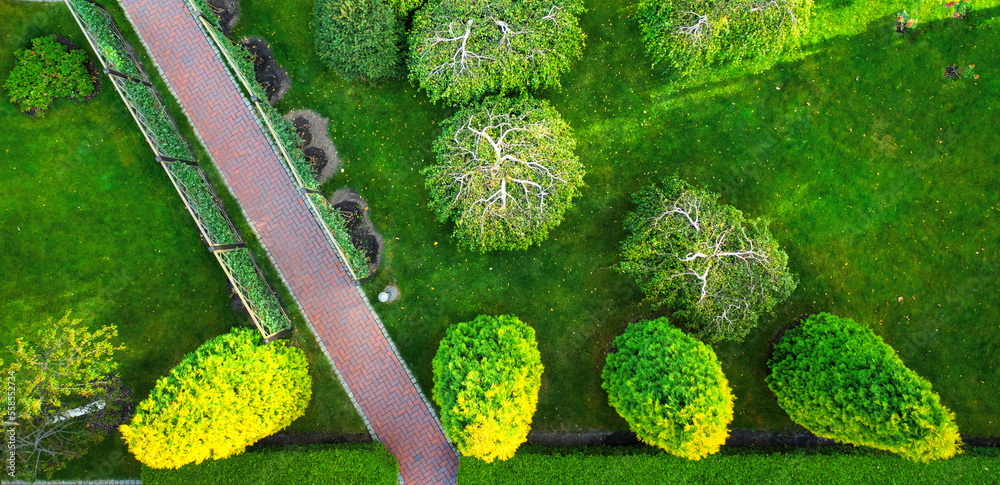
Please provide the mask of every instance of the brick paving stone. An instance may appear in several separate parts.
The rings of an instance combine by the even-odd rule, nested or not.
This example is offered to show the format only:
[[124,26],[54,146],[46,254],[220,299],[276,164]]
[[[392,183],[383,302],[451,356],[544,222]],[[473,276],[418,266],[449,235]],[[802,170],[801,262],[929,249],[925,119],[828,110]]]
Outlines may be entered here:
[[119,0],[205,145],[307,317],[376,436],[400,462],[400,476],[406,484],[455,484],[458,460],[434,415],[409,377],[396,351],[383,334],[380,324],[338,260],[337,255],[262,130],[213,47],[182,0]]

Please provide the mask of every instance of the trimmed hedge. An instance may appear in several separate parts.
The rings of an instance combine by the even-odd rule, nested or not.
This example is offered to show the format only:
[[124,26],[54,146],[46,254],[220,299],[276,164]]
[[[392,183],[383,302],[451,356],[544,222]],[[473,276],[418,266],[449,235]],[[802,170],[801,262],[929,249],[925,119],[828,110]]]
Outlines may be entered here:
[[792,420],[818,436],[893,452],[911,460],[923,462],[951,457],[960,452],[961,441],[953,412],[943,405],[927,380],[905,366],[894,350],[870,329],[850,319],[822,313],[811,316],[786,332],[775,346],[769,365],[771,370],[766,382]]
[[809,450],[798,448],[769,449],[765,448],[724,448],[720,453],[695,462],[644,448],[623,447],[567,448],[551,448],[529,445],[524,447],[510,460],[489,465],[474,459],[461,458],[459,468],[459,483],[466,485],[565,485],[644,485],[666,483],[673,485],[794,483],[816,485],[864,485],[887,483],[925,484],[958,483],[966,484],[995,483],[1000,465],[1000,448],[975,448],[954,459],[925,464],[906,461],[887,453],[840,446],[826,447]]
[[398,15],[407,5],[397,4],[396,8],[383,0],[317,0],[314,8],[315,50],[323,62],[341,77],[350,81],[374,81],[400,77],[404,70],[401,48],[403,43],[403,22],[398,19]]
[[174,470],[162,470],[143,467],[141,479],[144,485],[201,485],[270,484],[330,484],[353,485],[395,485],[398,472],[398,463],[380,442],[284,448],[273,448],[247,453],[222,460],[207,461],[197,465],[190,465]]
[[[251,93],[263,102],[258,104],[273,127],[278,139],[273,141],[280,144],[291,159],[292,168],[300,178],[304,187],[308,189],[319,190],[320,186],[301,148],[302,140],[296,132],[293,122],[284,117],[274,108],[263,101],[267,99],[266,91],[256,80],[253,64],[253,55],[242,46],[232,41],[221,32],[218,16],[211,12],[205,0],[194,0],[195,6],[216,30],[215,34],[220,40],[223,46],[233,59],[239,72],[248,82]],[[368,258],[363,251],[354,245],[340,211],[332,207],[318,194],[310,194],[310,198],[319,210],[322,220],[345,253],[349,263],[360,280],[371,275]],[[262,119],[261,124],[267,124]]]

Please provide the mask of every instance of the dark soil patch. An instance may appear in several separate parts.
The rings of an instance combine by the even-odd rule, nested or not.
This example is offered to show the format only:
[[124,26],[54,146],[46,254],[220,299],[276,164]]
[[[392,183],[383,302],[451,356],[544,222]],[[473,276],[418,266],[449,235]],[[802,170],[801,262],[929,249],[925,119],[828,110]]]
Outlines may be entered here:
[[266,437],[255,443],[251,450],[261,447],[280,445],[332,444],[359,442],[371,442],[372,440],[370,435],[366,433],[356,434],[350,434],[346,433],[340,434],[308,433],[281,433]]
[[239,17],[240,11],[239,0],[208,0],[209,8],[220,18],[220,25],[226,37],[230,35]]
[[316,147],[305,147],[303,152],[311,168],[314,173],[320,173],[327,163],[327,158],[325,153],[320,149]]
[[328,201],[332,206],[340,211],[345,220],[347,230],[351,237],[353,245],[364,252],[370,261],[369,265],[373,274],[380,264],[384,243],[382,236],[376,231],[369,217],[369,205],[353,189],[345,188],[334,193]]
[[285,70],[276,63],[268,43],[259,37],[246,37],[238,43],[249,51],[253,56],[256,81],[263,86],[267,95],[267,101],[272,106],[281,99],[290,87],[290,78]]
[[292,121],[296,131],[304,143],[303,151],[318,181],[322,183],[333,175],[340,166],[340,160],[336,149],[329,137],[328,127],[329,119],[320,116],[312,111],[304,110],[290,112],[286,117]]

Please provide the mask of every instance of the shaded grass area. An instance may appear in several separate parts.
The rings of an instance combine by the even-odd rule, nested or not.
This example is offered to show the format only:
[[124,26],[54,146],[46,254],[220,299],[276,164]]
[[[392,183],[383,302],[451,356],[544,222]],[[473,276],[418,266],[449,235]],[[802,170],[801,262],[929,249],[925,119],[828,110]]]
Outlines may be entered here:
[[[611,340],[632,320],[656,316],[633,283],[610,269],[620,260],[621,220],[630,207],[629,195],[645,183],[675,174],[722,194],[722,201],[769,220],[801,282],[795,294],[741,344],[715,345],[737,397],[734,427],[781,430],[795,429],[764,384],[772,337],[801,314],[826,311],[856,319],[872,328],[898,350],[904,362],[932,382],[946,404],[955,411],[963,434],[1000,435],[1000,332],[997,303],[998,231],[995,131],[1000,74],[996,0],[980,2],[967,22],[952,21],[949,9],[936,4],[820,1],[809,43],[801,54],[773,66],[718,70],[710,78],[674,83],[649,68],[636,23],[617,2],[590,1],[582,24],[588,36],[584,57],[563,80],[563,90],[545,93],[575,130],[588,186],[547,242],[522,252],[481,255],[459,249],[450,237],[451,227],[434,220],[419,171],[433,159],[430,147],[450,109],[430,104],[425,95],[403,81],[373,85],[346,83],[327,70],[312,52],[310,0],[296,0],[277,6],[246,0],[235,34],[266,37],[279,63],[289,71],[293,85],[279,109],[312,109],[331,118],[331,134],[344,161],[345,172],[326,184],[327,191],[351,185],[371,204],[371,220],[387,239],[383,266],[365,288],[372,296],[389,282],[398,285],[403,297],[391,306],[374,303],[423,389],[432,389],[431,360],[447,326],[482,313],[516,315],[536,329],[545,371],[534,430],[625,429],[625,423],[607,406],[599,375]],[[892,34],[895,10],[905,7],[922,21],[907,37]],[[953,82],[941,76],[945,65],[974,63],[981,79]]]
[[[19,337],[29,337],[37,324],[49,317],[57,319],[68,310],[94,327],[115,323],[127,350],[119,355],[121,375],[141,401],[158,379],[203,342],[238,325],[249,325],[248,320],[232,311],[225,275],[214,257],[206,250],[194,222],[110,82],[104,78],[101,93],[87,105],[59,99],[42,119],[20,114],[5,95],[0,100],[0,169],[5,174],[0,179],[0,274],[5,275],[0,285],[0,359],[11,360],[5,349]],[[240,231],[249,242],[269,279],[277,288],[297,328],[291,339],[307,353],[314,384],[313,399],[305,414],[286,431],[328,434],[365,432],[365,428],[276,273],[266,259],[214,169],[207,166]],[[28,45],[31,38],[56,32],[71,39],[98,62],[64,4],[2,2],[0,10],[0,75],[4,80],[14,63],[13,52]],[[141,469],[116,433],[54,476],[85,479],[137,477]],[[146,70],[155,78],[156,72],[116,5],[108,3],[122,30],[140,53]],[[167,100],[188,141],[198,143],[170,96]],[[195,145],[200,161],[209,160],[201,146]],[[161,94],[169,94],[162,82],[156,79]]]
[[910,462],[891,454],[844,447],[819,448],[814,450],[790,449],[731,448],[699,461],[690,461],[663,453],[645,453],[627,448],[589,448],[584,450],[534,447],[529,446],[521,450],[511,460],[490,464],[475,459],[461,458],[459,469],[459,483],[471,485],[478,484],[603,484],[607,483],[624,484],[668,483],[675,484],[719,484],[742,483],[769,484],[801,483],[818,484],[895,484],[992,483],[996,478],[996,471],[1000,464],[1000,455],[995,448],[973,448],[956,458],[925,464]]

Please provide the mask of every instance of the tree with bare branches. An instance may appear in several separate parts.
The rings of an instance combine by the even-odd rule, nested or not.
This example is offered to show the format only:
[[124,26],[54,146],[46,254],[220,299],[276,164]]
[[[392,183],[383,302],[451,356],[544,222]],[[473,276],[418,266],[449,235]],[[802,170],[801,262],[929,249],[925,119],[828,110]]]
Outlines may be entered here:
[[436,141],[437,164],[425,168],[426,184],[431,193],[431,205],[443,223],[451,218],[456,224],[455,235],[465,246],[482,251],[502,249],[524,249],[545,239],[549,231],[561,223],[565,211],[583,183],[584,170],[574,153],[575,141],[568,126],[548,103],[527,97],[513,98],[494,97],[486,99],[482,104],[464,108],[443,123],[443,133]]
[[636,278],[645,293],[657,306],[665,305],[707,340],[742,340],[762,315],[770,313],[775,305],[788,297],[797,285],[787,268],[787,257],[761,219],[748,220],[738,209],[719,203],[717,195],[675,179],[670,181],[663,187],[648,186],[635,194],[636,210],[626,216],[625,227],[629,234],[623,244],[623,261],[619,267],[619,271]]
[[717,63],[768,60],[787,50],[797,47],[808,25],[814,0],[639,0],[636,10],[648,51],[654,59],[654,64],[665,63],[685,75]]
[[410,35],[411,79],[425,89],[433,100],[444,99],[458,104],[490,94],[559,86],[559,76],[568,69],[572,60],[581,57],[585,36],[578,24],[577,15],[584,12],[579,0],[431,0],[416,13]]

